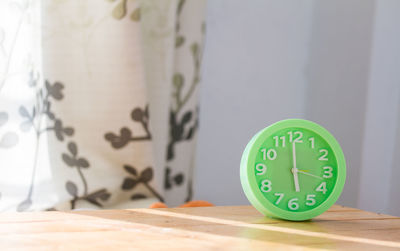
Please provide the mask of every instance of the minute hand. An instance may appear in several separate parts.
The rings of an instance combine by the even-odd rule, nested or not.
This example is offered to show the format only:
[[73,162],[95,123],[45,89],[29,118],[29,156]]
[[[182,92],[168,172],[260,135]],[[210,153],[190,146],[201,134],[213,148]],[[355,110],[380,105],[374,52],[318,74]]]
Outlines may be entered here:
[[312,174],[299,170],[296,171],[299,173],[300,173],[313,177],[320,179],[324,179],[323,178],[316,175]]

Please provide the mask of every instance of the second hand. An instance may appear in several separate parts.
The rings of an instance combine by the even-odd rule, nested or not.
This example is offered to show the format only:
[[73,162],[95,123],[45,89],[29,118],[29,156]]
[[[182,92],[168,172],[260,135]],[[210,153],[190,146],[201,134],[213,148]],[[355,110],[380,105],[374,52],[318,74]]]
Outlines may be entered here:
[[296,169],[298,170],[297,171],[298,173],[302,173],[302,174],[306,175],[320,179],[324,179],[323,178],[313,174],[311,174],[305,171],[301,170]]

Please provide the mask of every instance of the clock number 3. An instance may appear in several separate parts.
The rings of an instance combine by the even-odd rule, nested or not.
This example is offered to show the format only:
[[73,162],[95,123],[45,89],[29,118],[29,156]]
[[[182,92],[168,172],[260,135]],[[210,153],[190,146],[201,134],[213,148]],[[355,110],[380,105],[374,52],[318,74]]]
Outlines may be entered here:
[[261,190],[264,192],[270,192],[272,188],[271,187],[271,181],[266,179],[262,181],[261,186]]
[[323,177],[324,178],[331,178],[333,175],[332,170],[333,172],[333,168],[329,166],[327,166],[323,167],[324,172]]

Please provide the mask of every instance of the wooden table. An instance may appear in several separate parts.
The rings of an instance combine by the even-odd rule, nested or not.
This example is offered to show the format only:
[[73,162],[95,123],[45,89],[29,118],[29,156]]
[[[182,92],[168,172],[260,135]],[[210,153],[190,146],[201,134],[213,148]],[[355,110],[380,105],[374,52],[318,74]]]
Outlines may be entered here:
[[334,206],[327,212],[311,221],[305,222],[291,222],[267,218],[263,216],[251,206],[235,206],[227,207],[156,209],[111,210],[97,211],[62,212],[5,213],[0,215],[0,250],[117,250],[130,250],[135,249],[158,250],[164,249],[179,250],[266,250],[270,248],[290,249],[303,248],[350,249],[400,249],[400,218],[387,215],[383,215],[339,206]]

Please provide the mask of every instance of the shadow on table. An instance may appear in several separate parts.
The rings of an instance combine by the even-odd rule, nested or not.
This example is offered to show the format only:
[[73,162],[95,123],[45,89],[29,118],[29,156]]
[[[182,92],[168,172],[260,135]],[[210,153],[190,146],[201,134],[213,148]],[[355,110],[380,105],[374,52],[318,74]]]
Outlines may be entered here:
[[[371,225],[378,224],[379,229],[379,219],[368,219],[355,221],[321,220],[316,220],[304,222],[290,222],[258,216],[254,216],[254,209],[247,207],[225,207],[214,208],[171,209],[155,209],[109,210],[69,212],[70,213],[106,219],[110,227],[114,226],[125,230],[134,229],[172,236],[195,236],[191,238],[212,240],[214,237],[223,236],[228,240],[240,239],[247,247],[258,246],[265,244],[275,244],[291,246],[300,246],[312,248],[377,248],[400,248],[400,243],[391,241],[388,235],[380,239],[369,239],[367,235],[371,235]],[[247,214],[242,210],[252,210]],[[399,228],[392,233],[398,234]]]

